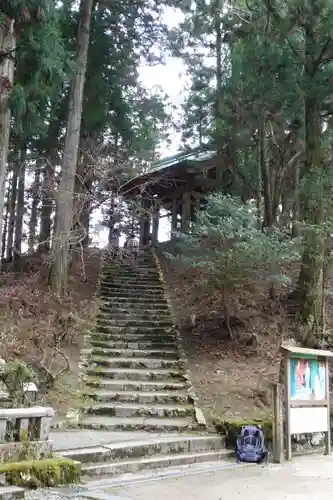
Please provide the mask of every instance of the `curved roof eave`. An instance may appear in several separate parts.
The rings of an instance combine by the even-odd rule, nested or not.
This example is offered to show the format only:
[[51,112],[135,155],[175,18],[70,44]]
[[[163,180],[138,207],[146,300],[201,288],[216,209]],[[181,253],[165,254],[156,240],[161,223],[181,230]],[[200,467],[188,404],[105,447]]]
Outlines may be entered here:
[[118,191],[121,194],[128,194],[146,182],[152,180],[161,175],[165,175],[169,172],[174,172],[177,167],[183,168],[190,162],[193,167],[197,162],[198,166],[202,162],[206,162],[211,159],[216,155],[215,151],[198,148],[198,149],[190,152],[182,153],[154,162],[152,170],[143,174],[139,174],[122,185]]

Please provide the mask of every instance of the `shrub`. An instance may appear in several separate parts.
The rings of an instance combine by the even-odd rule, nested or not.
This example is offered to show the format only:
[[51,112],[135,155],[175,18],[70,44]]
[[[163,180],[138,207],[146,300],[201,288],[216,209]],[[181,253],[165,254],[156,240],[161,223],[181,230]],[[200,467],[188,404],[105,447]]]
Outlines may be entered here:
[[5,484],[35,488],[46,486],[47,487],[70,484],[79,482],[80,476],[80,469],[79,465],[71,460],[59,458],[51,458],[51,459],[5,463],[0,465],[0,478],[2,474],[5,479]]
[[198,273],[196,284],[212,294],[216,293],[221,295],[225,315],[226,325],[232,339],[229,308],[229,297],[237,288],[250,286],[264,278],[271,282],[275,280],[289,280],[281,271],[283,265],[299,258],[297,250],[297,240],[291,240],[288,234],[278,230],[262,231],[258,224],[255,210],[250,203],[246,204],[236,198],[219,194],[213,194],[208,200],[205,210],[199,212],[197,220],[189,234],[182,235],[172,251],[173,259],[177,254],[187,269],[196,269]]

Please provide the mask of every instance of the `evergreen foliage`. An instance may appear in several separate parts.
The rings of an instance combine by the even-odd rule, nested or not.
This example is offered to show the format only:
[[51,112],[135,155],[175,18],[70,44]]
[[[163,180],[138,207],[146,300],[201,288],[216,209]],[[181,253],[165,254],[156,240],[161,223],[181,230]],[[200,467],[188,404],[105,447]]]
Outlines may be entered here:
[[[294,246],[303,251],[300,276],[293,297],[297,303],[299,328],[309,327],[309,335],[319,335],[317,317],[323,309],[323,272],[331,252],[330,230],[331,218],[332,95],[331,84],[333,67],[332,0],[302,2],[298,0],[282,3],[267,0],[237,1],[231,4],[219,1],[127,0],[119,2],[105,0],[93,3],[89,49],[81,119],[78,159],[76,167],[71,247],[88,244],[91,215],[95,209],[102,208],[103,224],[127,228],[137,225],[138,206],[129,205],[118,197],[118,186],[125,180],[147,170],[159,154],[159,146],[170,139],[172,107],[161,88],[146,89],[140,80],[140,64],[161,64],[170,51],[185,62],[188,84],[178,130],[182,135],[184,148],[200,145],[216,149],[218,171],[216,186],[223,194],[211,198],[186,241],[187,261],[198,267],[204,264],[198,252],[204,247],[217,287],[223,282],[225,290],[255,278],[254,270],[260,268],[272,281],[283,261],[295,258]],[[9,256],[13,255],[13,231],[20,233],[23,219],[30,216],[29,233],[30,251],[36,250],[38,239],[42,248],[50,250],[56,219],[56,202],[67,127],[71,84],[81,69],[76,58],[80,14],[74,1],[0,0],[1,82],[0,122],[10,131],[9,152],[4,142],[1,172],[7,167],[7,183],[2,192],[6,233],[1,237]],[[184,15],[180,25],[171,30],[162,22],[165,9],[171,6],[180,9]],[[15,76],[5,74],[9,61],[15,61]],[[11,36],[11,50],[5,47]]]
[[[202,271],[199,284],[214,290],[221,290],[227,300],[229,294],[236,291],[237,287],[246,287],[254,284],[259,278],[263,279],[272,278],[272,274],[277,268],[282,269],[288,264],[299,259],[300,246],[298,240],[291,240],[288,234],[277,229],[272,232],[262,231],[258,228],[256,210],[252,202],[244,203],[235,197],[219,194],[215,194],[210,196],[204,210],[199,213],[197,220],[189,234],[182,235],[176,249],[185,264],[190,268],[195,268]],[[274,279],[281,281],[290,279],[282,273],[274,275]]]

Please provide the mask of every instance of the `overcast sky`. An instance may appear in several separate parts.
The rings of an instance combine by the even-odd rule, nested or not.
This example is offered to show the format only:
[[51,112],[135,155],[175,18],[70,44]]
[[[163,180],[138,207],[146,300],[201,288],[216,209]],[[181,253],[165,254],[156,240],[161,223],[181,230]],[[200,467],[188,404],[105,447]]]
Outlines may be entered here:
[[[184,87],[186,82],[185,75],[185,68],[180,59],[168,57],[165,65],[160,65],[152,67],[143,65],[140,70],[140,77],[143,84],[148,88],[152,88],[158,86],[162,88],[164,93],[168,95],[170,102],[174,105],[180,107],[183,101],[184,93]],[[91,234],[95,243],[103,247],[107,245],[108,237],[108,230],[99,224],[102,218],[101,211],[99,210],[93,214],[91,223],[95,234]],[[171,28],[179,24],[182,19],[182,14],[177,10],[166,8],[163,21]],[[169,156],[174,154],[179,150],[180,138],[175,134],[171,145],[167,147],[161,147],[161,156]],[[160,241],[168,239],[170,230],[170,225],[165,217],[160,220],[160,226],[159,237]],[[24,222],[25,232],[28,232],[28,220],[29,214],[26,214]],[[22,245],[23,251],[27,251],[27,243],[25,240]],[[27,188],[31,180],[28,175],[27,180]]]
[[[154,66],[142,66],[140,72],[141,82],[148,88],[152,88],[155,86],[160,86],[168,96],[171,103],[180,108],[184,98],[184,89],[186,82],[185,68],[181,59],[169,57],[166,57],[166,64]],[[166,8],[163,20],[170,28],[175,27],[181,22],[183,17],[182,13],[178,10],[170,8]],[[169,156],[175,154],[179,149],[179,137],[175,134],[171,145],[161,151],[162,156]]]
[[[140,70],[140,78],[145,87],[150,88],[157,86],[161,87],[168,96],[171,103],[180,108],[184,98],[184,87],[186,83],[185,67],[181,59],[169,57],[166,57],[166,65],[149,66],[143,65]],[[164,21],[170,28],[174,27],[180,23],[183,17],[179,10],[166,8],[164,17]],[[174,154],[178,152],[180,144],[180,136],[174,133],[172,142],[170,146],[161,147],[161,155],[166,157]],[[163,241],[169,238],[170,224],[165,217],[160,220],[159,235],[159,240]],[[105,228],[102,229],[98,224],[99,233],[96,239],[103,246],[107,245],[108,235],[108,230]],[[96,213],[93,219],[97,220],[101,220],[101,215]]]

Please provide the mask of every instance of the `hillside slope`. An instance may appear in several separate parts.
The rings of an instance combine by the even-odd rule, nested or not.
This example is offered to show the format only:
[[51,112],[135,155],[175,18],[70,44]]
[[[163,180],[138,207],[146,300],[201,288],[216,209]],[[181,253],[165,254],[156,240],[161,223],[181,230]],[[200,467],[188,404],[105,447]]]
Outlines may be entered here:
[[37,374],[39,382],[39,397],[42,402],[53,404],[58,411],[59,417],[74,405],[79,387],[78,366],[84,335],[94,318],[97,307],[94,296],[99,275],[101,254],[99,249],[88,249],[84,256],[84,270],[80,261],[70,271],[68,296],[64,299],[60,299],[54,295],[46,284],[48,268],[44,255],[36,255],[22,258],[21,272],[12,272],[9,266],[3,268],[0,278],[0,357],[8,361],[18,359],[31,365]]
[[[195,272],[184,272],[178,260],[170,260],[159,251],[159,256],[166,283],[181,332],[189,364],[190,375],[202,408],[208,421],[212,421],[216,416],[228,419],[243,419],[264,418],[271,414],[271,383],[278,380],[280,356],[279,349],[282,342],[288,338],[294,338],[293,323],[290,311],[286,305],[286,298],[291,290],[282,286],[276,290],[276,300],[269,299],[267,282],[260,282],[250,289],[241,289],[230,299],[231,325],[233,340],[231,340],[226,327],[221,296],[202,292]],[[333,327],[333,307],[332,298],[327,294],[326,302],[327,330]],[[328,286],[332,290],[330,279]]]

